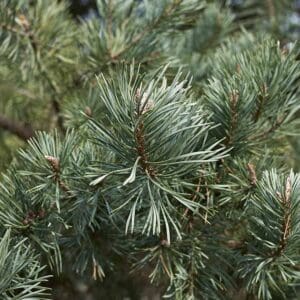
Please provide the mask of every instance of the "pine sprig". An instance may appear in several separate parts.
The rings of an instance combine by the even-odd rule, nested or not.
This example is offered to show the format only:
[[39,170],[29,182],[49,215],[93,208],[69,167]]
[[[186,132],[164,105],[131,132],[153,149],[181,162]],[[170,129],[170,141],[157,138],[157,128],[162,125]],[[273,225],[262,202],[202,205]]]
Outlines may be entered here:
[[218,124],[223,124],[215,129],[217,136],[226,137],[226,145],[234,148],[232,154],[238,154],[248,149],[248,150],[258,146],[277,131],[298,109],[297,101],[296,101],[298,93],[297,83],[299,71],[299,65],[295,58],[293,50],[287,54],[282,51],[279,46],[270,41],[263,46],[259,45],[251,50],[238,54],[229,62],[220,55],[220,68],[215,68],[213,77],[210,81],[205,90],[205,101],[208,109],[213,112],[212,120]]
[[[205,166],[225,156],[223,149],[216,140],[209,138],[208,133],[215,126],[207,121],[207,116],[199,106],[194,102],[188,93],[189,87],[187,82],[179,82],[179,74],[168,87],[163,71],[143,82],[143,78],[135,74],[136,70],[132,66],[129,71],[124,70],[115,82],[107,82],[103,76],[99,78],[100,92],[100,99],[104,104],[108,112],[108,117],[104,122],[108,123],[111,130],[107,130],[104,125],[94,120],[90,123],[94,141],[108,151],[112,151],[115,157],[109,166],[105,163],[98,162],[102,169],[102,175],[92,181],[90,185],[97,185],[108,180],[120,191],[129,197],[124,201],[123,195],[121,203],[115,198],[115,209],[117,210],[132,202],[127,221],[126,231],[134,232],[136,214],[139,214],[139,219],[144,219],[144,224],[140,230],[144,233],[160,234],[162,225],[165,227],[168,241],[170,242],[170,225],[174,228],[179,236],[178,220],[171,217],[171,212],[175,211],[176,203],[193,211],[200,207],[200,204],[192,201],[186,196],[185,188],[188,184],[189,178],[193,180],[201,164],[205,173]],[[148,214],[143,213],[148,210]]]
[[280,293],[281,297],[285,297],[285,286],[296,284],[299,279],[299,250],[299,189],[300,185],[299,176],[292,172],[287,176],[280,175],[274,170],[269,172],[265,172],[254,195],[249,199],[247,213],[249,217],[250,225],[249,231],[252,237],[249,241],[247,254],[239,260],[238,275],[245,280],[245,285],[250,292],[254,292],[261,299],[271,299],[274,293]]
[[49,289],[45,287],[45,283],[50,276],[43,275],[43,271],[45,267],[40,265],[39,258],[27,244],[26,239],[21,240],[11,237],[11,230],[8,229],[0,241],[0,292],[2,299],[14,299],[18,300],[33,299],[50,299]]

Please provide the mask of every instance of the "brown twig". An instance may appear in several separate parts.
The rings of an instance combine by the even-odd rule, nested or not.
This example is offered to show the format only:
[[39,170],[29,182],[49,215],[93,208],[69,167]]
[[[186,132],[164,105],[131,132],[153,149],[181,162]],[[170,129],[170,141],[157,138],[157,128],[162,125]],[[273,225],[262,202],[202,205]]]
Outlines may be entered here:
[[266,3],[268,11],[269,16],[271,19],[274,18],[276,14],[275,13],[275,6],[273,0],[266,0]]
[[38,219],[38,220],[42,219],[46,216],[46,212],[44,208],[42,208],[36,212],[32,211],[33,210],[28,211],[28,212],[22,222],[24,226],[29,225],[30,225]]
[[53,92],[53,97],[51,101],[53,110],[55,114],[56,117],[57,115],[57,124],[61,132],[65,134],[66,130],[64,126],[64,120],[61,114],[60,104],[58,99],[58,95],[60,95],[60,91],[52,79],[44,69],[40,62],[38,60],[38,66],[41,73],[46,80],[48,82],[49,86]]
[[148,163],[148,160],[145,147],[145,139],[143,131],[144,131],[144,125],[142,121],[140,121],[140,123],[137,127],[135,133],[135,139],[136,137],[138,155],[141,157],[140,162],[140,164],[146,173],[148,173],[151,177],[155,177],[155,171],[153,167]]
[[1,23],[0,24],[0,28],[1,28],[6,31],[8,31],[12,33],[20,35],[26,37],[28,36],[28,34],[17,29],[17,28],[7,24]]
[[30,125],[25,125],[16,121],[11,120],[5,116],[1,115],[0,116],[0,126],[1,128],[10,132],[14,134],[23,140],[25,140],[25,141],[34,136],[34,131]]
[[[192,193],[191,197],[191,201],[196,201],[202,185],[203,177],[201,176],[201,172],[200,170],[200,175],[196,187],[195,191]],[[183,219],[189,215],[187,224],[190,231],[193,227],[193,212],[188,208],[186,208],[184,212],[182,217]],[[208,200],[210,195],[210,191],[208,187],[207,181],[204,179],[205,192],[205,196],[208,206]],[[206,224],[209,224],[209,222],[207,219],[208,215],[208,211],[206,209],[204,220]]]
[[257,178],[256,174],[255,167],[253,164],[249,163],[248,162],[247,167],[249,172],[250,178],[250,182],[252,186],[256,186],[257,182]]
[[108,0],[108,5],[107,3],[108,9],[108,16],[107,20],[108,32],[111,37],[112,35],[112,28],[113,24],[112,15],[112,1],[110,0]]
[[[148,158],[146,152],[145,140],[144,131],[144,124],[142,119],[140,119],[136,128],[135,133],[135,138],[137,145],[137,150],[138,154],[141,158],[139,163],[146,173],[150,175],[151,177],[155,177],[155,171],[153,167],[148,163]],[[146,112],[147,111],[139,111],[140,105],[144,105],[142,103],[144,95],[141,95],[139,90],[137,90],[137,94],[135,95],[136,109],[136,114],[139,116]]]
[[286,247],[287,243],[287,240],[291,230],[291,179],[289,176],[286,181],[286,183],[284,195],[280,197],[280,201],[281,201],[284,212],[284,214],[281,232],[282,232],[280,239],[278,248],[273,252],[272,251],[271,256],[276,257],[280,256],[283,252]]
[[[202,180],[202,176],[200,174],[196,188],[197,189],[193,192],[192,197],[192,201],[195,201],[200,190]],[[185,218],[188,214],[190,210],[188,209],[190,208],[186,208],[182,217],[183,218]]]
[[237,125],[237,119],[238,115],[237,110],[237,104],[239,99],[239,95],[238,91],[234,90],[230,95],[230,110],[231,116],[228,135],[226,139],[226,146],[230,146],[232,143],[233,138]]
[[285,116],[283,116],[283,117],[275,122],[270,128],[258,135],[254,136],[250,138],[251,141],[255,140],[259,140],[264,138],[268,136],[270,134],[277,130],[282,124],[285,120]]
[[267,85],[265,84],[264,83],[261,89],[261,93],[258,96],[259,104],[258,102],[258,107],[254,115],[254,121],[257,122],[262,112],[263,107],[267,96]]

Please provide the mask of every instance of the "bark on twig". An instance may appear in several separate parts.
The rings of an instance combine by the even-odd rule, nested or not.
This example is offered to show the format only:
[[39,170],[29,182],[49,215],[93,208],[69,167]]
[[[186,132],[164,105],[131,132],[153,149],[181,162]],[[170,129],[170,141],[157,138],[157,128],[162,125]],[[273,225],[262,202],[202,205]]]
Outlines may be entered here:
[[6,117],[7,116],[0,115],[0,128],[1,128],[10,132],[14,134],[23,140],[25,140],[25,141],[34,136],[34,131],[30,125],[26,125],[22,123],[12,120]]

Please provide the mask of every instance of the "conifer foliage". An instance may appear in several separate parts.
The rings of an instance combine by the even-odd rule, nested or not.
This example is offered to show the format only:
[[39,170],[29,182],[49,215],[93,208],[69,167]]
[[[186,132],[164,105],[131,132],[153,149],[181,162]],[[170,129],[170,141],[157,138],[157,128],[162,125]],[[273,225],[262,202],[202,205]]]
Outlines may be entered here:
[[[62,299],[53,283],[67,277],[75,286],[75,277],[91,287],[89,293],[97,300],[100,294],[107,299],[140,299],[146,285],[156,287],[156,297],[171,299],[297,299],[297,287],[300,281],[300,178],[298,173],[296,137],[299,132],[299,47],[290,34],[287,17],[292,7],[289,1],[266,1],[268,5],[258,5],[256,1],[243,1],[239,4],[227,1],[173,0],[136,1],[132,0],[98,0],[96,13],[85,20],[75,21],[69,16],[67,4],[62,1],[45,1],[1,0],[0,5],[0,80],[1,102],[0,127],[6,130],[0,137],[3,147],[14,147],[14,135],[26,141],[2,175],[0,185],[0,299]],[[119,282],[131,282],[136,288],[124,290]],[[253,22],[262,17],[264,22]]]

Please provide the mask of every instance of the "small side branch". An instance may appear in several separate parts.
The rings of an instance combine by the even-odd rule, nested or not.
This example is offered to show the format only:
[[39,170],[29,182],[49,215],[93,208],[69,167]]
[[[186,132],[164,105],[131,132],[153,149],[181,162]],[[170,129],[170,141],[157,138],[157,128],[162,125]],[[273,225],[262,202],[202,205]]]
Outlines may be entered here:
[[144,126],[142,122],[140,122],[135,132],[135,135],[137,143],[137,148],[138,154],[141,158],[140,160],[140,164],[145,171],[152,177],[155,177],[155,171],[153,167],[149,165],[148,160],[146,153],[145,144],[145,140],[143,130],[144,132]]
[[233,140],[233,139],[237,125],[238,114],[237,110],[237,106],[239,98],[239,94],[238,91],[235,90],[231,92],[230,99],[230,110],[231,118],[229,126],[229,132],[228,136],[226,140],[226,145],[229,146],[232,144]]
[[266,99],[268,95],[267,90],[267,85],[265,84],[263,84],[260,94],[258,96],[258,107],[254,115],[254,120],[256,123],[259,119],[261,115],[265,102]]
[[[201,174],[200,174],[197,185],[195,190],[191,196],[192,196],[192,199],[191,199],[193,202],[196,201],[197,198],[200,191],[202,181],[202,177]],[[183,218],[187,217],[187,216],[191,211],[190,212],[189,208],[186,208],[183,215]]]
[[257,182],[257,178],[256,174],[255,167],[253,164],[249,163],[248,162],[247,167],[249,174],[250,179],[250,183],[252,186],[256,186]]
[[[155,171],[153,167],[148,163],[148,159],[146,151],[144,131],[144,125],[143,120],[139,120],[135,132],[135,138],[137,145],[137,150],[138,154],[141,158],[140,160],[140,164],[144,171],[152,177],[155,177]],[[136,115],[138,116],[142,115],[153,108],[154,104],[151,99],[147,99],[149,95],[143,94],[145,95],[141,95],[140,90],[137,90],[137,92],[135,96],[136,108]],[[140,109],[140,105],[141,107],[141,112]]]
[[254,136],[251,138],[250,139],[251,141],[255,140],[259,140],[263,139],[267,137],[271,134],[272,134],[283,124],[285,120],[285,116],[284,116],[281,118],[276,120],[276,121],[270,128],[258,135]]
[[[203,187],[203,192],[205,199],[207,203],[207,209],[208,207],[209,203],[210,191],[208,187],[208,183],[202,175],[200,169],[199,174],[199,176],[195,191],[191,194],[191,201],[196,202],[194,201],[199,201],[202,199],[199,197],[199,193]],[[186,208],[184,212],[182,217],[183,219],[187,218],[187,223],[188,229],[189,231],[193,229],[193,217],[194,215],[192,211],[188,208]],[[205,224],[209,224],[208,217],[208,210],[206,210],[205,214],[204,219]]]
[[289,176],[286,181],[285,191],[283,196],[280,197],[280,198],[284,212],[282,227],[281,231],[281,235],[278,247],[272,254],[273,257],[277,257],[281,255],[285,249],[287,244],[287,240],[289,236],[291,229],[291,180]]

